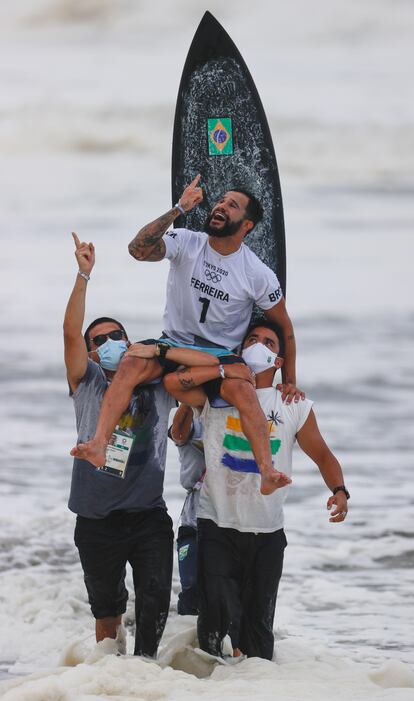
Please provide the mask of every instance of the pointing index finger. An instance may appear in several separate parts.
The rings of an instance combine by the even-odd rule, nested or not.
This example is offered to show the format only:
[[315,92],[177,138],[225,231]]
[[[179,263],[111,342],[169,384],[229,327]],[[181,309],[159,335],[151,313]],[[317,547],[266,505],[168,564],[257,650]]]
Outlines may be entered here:
[[191,183],[191,187],[196,187],[198,184],[201,178],[201,174],[198,174],[193,180]]
[[76,233],[74,232],[72,232],[72,237],[73,237],[76,248],[77,249],[79,249],[81,245],[81,243]]

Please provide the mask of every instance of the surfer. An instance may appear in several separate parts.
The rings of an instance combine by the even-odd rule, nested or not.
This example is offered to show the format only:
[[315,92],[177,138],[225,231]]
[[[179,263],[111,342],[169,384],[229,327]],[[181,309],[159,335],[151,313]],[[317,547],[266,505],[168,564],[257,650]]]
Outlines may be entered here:
[[240,360],[233,352],[240,343],[249,323],[254,302],[262,309],[267,318],[279,324],[282,330],[286,351],[283,373],[283,395],[287,402],[305,397],[295,386],[295,341],[292,323],[288,315],[280,285],[275,274],[242,242],[262,216],[262,207],[254,196],[243,190],[227,191],[212,210],[206,223],[206,233],[180,229],[167,230],[179,214],[185,214],[203,200],[199,174],[185,189],[178,203],[165,214],[142,228],[129,245],[129,253],[139,261],[160,261],[166,257],[170,264],[164,320],[164,335],[151,357],[134,358],[127,354],[120,364],[118,372],[104,399],[95,437],[87,443],[76,446],[70,453],[88,460],[97,466],[102,465],[108,440],[136,385],[154,380],[162,374],[161,361],[170,359],[174,347],[198,348],[220,358],[216,379],[205,387],[209,397],[218,396],[239,410],[244,431],[249,440],[262,477],[260,488],[263,494],[269,494],[287,483],[286,476],[274,469],[268,443],[267,426],[251,382],[232,376],[231,364]]
[[[207,394],[196,376],[197,368],[187,368],[183,373],[184,385],[175,372],[167,375],[164,381],[167,389],[185,403],[198,408],[204,428],[203,438],[206,464],[206,471],[199,497],[197,529],[198,537],[198,589],[199,599],[198,638],[202,649],[213,655],[222,656],[222,642],[236,619],[239,623],[238,647],[246,656],[272,659],[274,644],[273,624],[277,592],[282,570],[286,540],[284,532],[283,504],[288,492],[281,489],[264,498],[258,491],[259,472],[240,422],[240,415],[234,407],[212,408]],[[343,522],[346,516],[348,493],[344,485],[340,464],[321,437],[310,400],[288,404],[282,401],[281,392],[273,387],[274,374],[284,363],[283,335],[278,327],[265,319],[258,319],[249,329],[243,343],[242,355],[247,364],[256,368],[256,394],[266,418],[268,441],[277,467],[281,465],[290,477],[295,439],[303,451],[316,463],[327,486],[334,493],[327,500],[331,523]],[[271,365],[266,361],[269,354],[273,357]]]

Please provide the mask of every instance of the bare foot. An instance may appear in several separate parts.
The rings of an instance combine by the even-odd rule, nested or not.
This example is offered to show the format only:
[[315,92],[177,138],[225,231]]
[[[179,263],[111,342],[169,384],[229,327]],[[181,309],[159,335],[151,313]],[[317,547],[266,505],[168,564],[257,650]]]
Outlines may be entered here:
[[69,451],[71,455],[80,459],[86,460],[96,467],[103,467],[105,463],[106,444],[96,440],[97,439],[93,439],[86,443],[80,443]]
[[233,651],[233,656],[234,658],[239,657],[241,656],[241,652],[239,648],[234,648]]
[[269,472],[261,474],[261,485],[260,490],[261,494],[266,495],[272,494],[276,490],[285,486],[291,483],[291,479],[283,473],[273,469]]

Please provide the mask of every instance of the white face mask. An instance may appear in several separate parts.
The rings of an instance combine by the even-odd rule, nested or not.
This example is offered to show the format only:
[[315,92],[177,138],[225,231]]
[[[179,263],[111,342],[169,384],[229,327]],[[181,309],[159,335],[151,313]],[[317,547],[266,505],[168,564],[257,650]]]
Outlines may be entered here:
[[277,358],[277,354],[268,349],[264,344],[258,342],[242,350],[242,357],[253,372],[257,374],[274,366],[275,362]]

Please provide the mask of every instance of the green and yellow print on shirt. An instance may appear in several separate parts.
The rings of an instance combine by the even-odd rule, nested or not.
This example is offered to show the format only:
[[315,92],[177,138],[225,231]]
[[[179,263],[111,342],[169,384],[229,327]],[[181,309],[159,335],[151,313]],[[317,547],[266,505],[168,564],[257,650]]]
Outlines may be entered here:
[[[255,460],[250,444],[242,430],[240,419],[229,413],[226,418],[225,430],[223,442],[223,447],[224,451],[221,461],[223,465],[236,472],[255,473],[259,474],[260,470]],[[270,447],[272,456],[276,455],[281,445],[281,441],[277,436],[277,419],[273,416],[267,417],[269,432]]]

